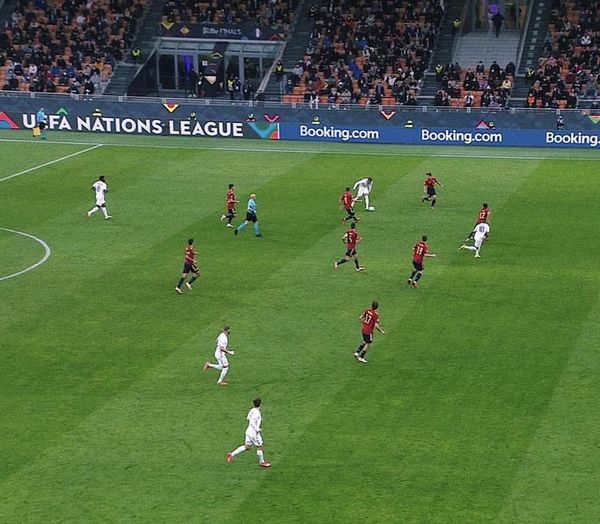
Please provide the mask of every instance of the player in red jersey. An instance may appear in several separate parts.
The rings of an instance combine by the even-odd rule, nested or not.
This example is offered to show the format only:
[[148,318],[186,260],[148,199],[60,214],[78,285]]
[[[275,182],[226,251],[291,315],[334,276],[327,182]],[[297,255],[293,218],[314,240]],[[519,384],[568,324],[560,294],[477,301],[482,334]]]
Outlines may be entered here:
[[443,187],[436,177],[431,174],[433,173],[427,173],[426,178],[424,184],[424,189],[426,196],[422,198],[421,202],[430,201],[431,203],[431,208],[434,208],[436,201],[436,185]]
[[417,283],[421,278],[424,267],[424,257],[436,257],[436,254],[430,253],[427,241],[427,236],[422,236],[421,241],[416,244],[413,249],[413,265],[414,269],[406,283],[417,289]]
[[186,287],[191,291],[193,282],[199,277],[199,272],[196,263],[196,257],[197,253],[194,249],[194,239],[189,239],[185,251],[184,265],[181,277],[175,289],[178,294],[184,294],[181,288],[185,280],[191,272],[193,276],[189,281],[185,283]]
[[367,363],[365,356],[368,351],[373,340],[373,335],[375,328],[384,335],[385,332],[379,323],[378,302],[374,301],[372,304],[370,309],[366,309],[359,318],[362,324],[362,334],[363,342],[358,346],[357,350],[353,354],[357,361],[363,363]]
[[489,208],[487,203],[483,203],[480,211],[479,211],[475,226],[468,236],[464,241],[467,241],[473,238],[475,233],[475,229],[478,224],[483,223],[489,223],[491,212],[490,208]]
[[234,184],[229,184],[227,193],[226,198],[226,214],[221,215],[221,221],[227,218],[227,223],[226,227],[230,228],[234,228],[232,221],[236,213],[235,204],[239,202],[236,198],[235,189]]
[[350,190],[350,187],[346,187],[345,192],[341,195],[340,200],[340,209],[343,206],[347,213],[347,217],[342,220],[342,223],[346,223],[349,219],[350,220],[358,222],[361,219],[355,215],[354,207],[354,203],[356,200]]
[[363,239],[358,234],[355,228],[356,224],[353,222],[350,227],[350,228],[344,235],[342,239],[345,245],[347,250],[344,257],[338,261],[333,263],[336,270],[341,265],[353,259],[356,267],[357,272],[363,271],[365,268],[360,266],[357,254],[357,244]]

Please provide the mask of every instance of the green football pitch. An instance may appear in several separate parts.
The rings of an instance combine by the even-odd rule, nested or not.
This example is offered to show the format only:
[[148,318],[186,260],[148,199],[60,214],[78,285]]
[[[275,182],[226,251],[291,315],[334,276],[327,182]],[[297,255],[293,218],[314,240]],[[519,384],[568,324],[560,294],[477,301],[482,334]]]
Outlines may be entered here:
[[[598,154],[592,151],[410,147],[124,137],[51,133],[48,141],[34,141],[28,133],[3,131],[0,140],[0,522],[375,522],[600,522],[600,301]],[[366,176],[374,177],[373,213],[360,212],[360,261],[367,271],[358,274],[350,263],[334,271],[332,263],[344,254],[338,197],[345,187]],[[250,228],[236,237],[220,220],[228,182],[236,184],[242,212],[249,193],[256,192],[263,238],[255,238]],[[247,412],[254,397],[263,398],[263,437],[272,469],[260,469],[253,450],[226,464],[225,454],[243,442]],[[376,333],[368,364],[358,364],[352,354],[361,339],[359,314],[377,299],[385,335]],[[482,201],[492,207],[491,236],[478,259],[458,248],[472,227]],[[215,339],[224,324],[231,325],[229,386],[218,388],[216,371],[201,368],[213,356]],[[191,292],[175,293],[187,240],[194,237],[202,275]],[[418,290],[407,286],[412,247],[424,233],[438,258],[428,260]],[[109,221],[83,215],[94,204],[90,186],[100,174],[107,176]],[[420,202],[425,172],[432,171],[442,182],[436,210]]]

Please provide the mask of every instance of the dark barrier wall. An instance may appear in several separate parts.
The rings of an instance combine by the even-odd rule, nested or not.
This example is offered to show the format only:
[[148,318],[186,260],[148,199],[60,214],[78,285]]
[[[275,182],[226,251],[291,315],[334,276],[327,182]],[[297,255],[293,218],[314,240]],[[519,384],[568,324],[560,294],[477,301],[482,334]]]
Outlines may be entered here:
[[564,128],[557,130],[557,114],[549,111],[475,111],[468,113],[463,110],[447,111],[417,107],[412,110],[380,111],[376,108],[343,110],[329,109],[312,110],[285,106],[271,107],[257,106],[253,107],[205,105],[204,101],[187,100],[167,104],[157,99],[112,101],[102,98],[91,100],[76,100],[65,96],[48,99],[4,96],[0,96],[0,128],[32,128],[35,124],[35,113],[43,106],[48,116],[50,130],[152,135],[218,137],[321,141],[351,143],[379,143],[396,144],[518,146],[600,148],[600,114],[582,110],[563,112]]

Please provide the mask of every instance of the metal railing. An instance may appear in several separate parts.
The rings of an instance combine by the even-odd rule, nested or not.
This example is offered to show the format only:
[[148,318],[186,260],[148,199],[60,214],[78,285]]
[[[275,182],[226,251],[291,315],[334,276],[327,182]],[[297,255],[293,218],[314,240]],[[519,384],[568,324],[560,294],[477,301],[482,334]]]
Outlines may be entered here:
[[525,43],[529,29],[534,3],[535,5],[535,0],[531,0],[528,4],[528,11],[525,26],[522,32],[518,48],[517,55],[516,74],[519,70],[521,65],[524,48]]

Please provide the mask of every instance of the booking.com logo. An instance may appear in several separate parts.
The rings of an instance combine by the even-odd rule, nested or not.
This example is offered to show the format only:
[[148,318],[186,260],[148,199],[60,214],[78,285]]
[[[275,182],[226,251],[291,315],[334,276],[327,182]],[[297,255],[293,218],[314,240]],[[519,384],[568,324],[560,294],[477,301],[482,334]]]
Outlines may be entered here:
[[502,143],[503,139],[502,133],[494,132],[479,133],[467,132],[460,132],[456,130],[431,131],[427,129],[421,129],[421,140],[427,142],[458,142],[467,145],[475,143]]
[[585,145],[592,147],[598,147],[600,143],[600,139],[598,135],[584,134],[580,132],[574,133],[576,132],[564,133],[564,134],[547,131],[545,137],[546,144],[562,144]]
[[337,128],[333,126],[317,127],[312,127],[305,125],[300,125],[299,131],[301,137],[323,138],[330,139],[338,139],[343,141],[358,140],[379,140],[380,135],[378,130],[373,130]]

